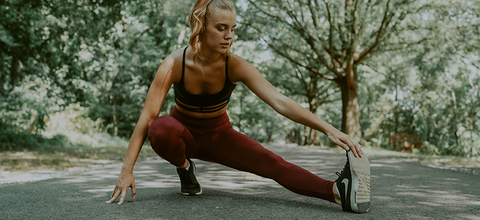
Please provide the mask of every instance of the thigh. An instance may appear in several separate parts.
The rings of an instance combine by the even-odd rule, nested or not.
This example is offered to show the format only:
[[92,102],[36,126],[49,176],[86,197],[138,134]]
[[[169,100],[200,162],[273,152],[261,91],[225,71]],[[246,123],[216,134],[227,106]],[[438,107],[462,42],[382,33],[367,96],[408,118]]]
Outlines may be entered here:
[[185,161],[185,157],[194,158],[197,144],[194,137],[187,127],[174,118],[170,116],[161,116],[154,120],[149,128],[148,132],[148,136],[151,145],[154,150],[158,155],[167,160],[176,166],[180,166]]

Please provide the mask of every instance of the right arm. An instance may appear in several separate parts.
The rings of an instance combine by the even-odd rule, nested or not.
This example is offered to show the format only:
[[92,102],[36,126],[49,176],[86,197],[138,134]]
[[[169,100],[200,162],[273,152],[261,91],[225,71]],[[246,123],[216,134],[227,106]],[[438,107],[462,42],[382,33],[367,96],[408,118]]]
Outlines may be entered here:
[[147,94],[146,100],[142,112],[131,137],[121,172],[110,200],[105,203],[111,203],[117,199],[121,194],[119,205],[123,203],[124,199],[129,188],[132,188],[132,198],[134,198],[136,193],[133,175],[133,168],[143,144],[148,130],[151,124],[157,117],[164,102],[166,96],[172,84],[175,80],[173,74],[174,59],[171,55],[162,62],[159,68]]

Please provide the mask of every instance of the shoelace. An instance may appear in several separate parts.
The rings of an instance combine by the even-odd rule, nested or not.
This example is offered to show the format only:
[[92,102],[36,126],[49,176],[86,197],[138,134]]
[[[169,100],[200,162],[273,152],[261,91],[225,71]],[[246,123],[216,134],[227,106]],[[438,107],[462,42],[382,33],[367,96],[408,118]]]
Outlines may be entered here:
[[348,165],[348,161],[346,165],[345,163],[345,165],[341,172],[335,172],[335,174],[339,177],[340,177],[347,167]]
[[190,182],[195,185],[198,184],[198,183],[194,174],[189,172],[189,174]]
[[187,186],[188,185],[194,184],[195,185],[199,183],[197,181],[194,174],[187,170],[183,171],[184,174],[182,175],[187,182]]

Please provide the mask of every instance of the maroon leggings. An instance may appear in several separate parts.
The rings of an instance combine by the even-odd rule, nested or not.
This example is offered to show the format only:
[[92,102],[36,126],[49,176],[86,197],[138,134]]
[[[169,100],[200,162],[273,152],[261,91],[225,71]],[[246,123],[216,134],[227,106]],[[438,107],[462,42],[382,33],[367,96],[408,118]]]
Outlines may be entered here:
[[148,131],[148,137],[154,150],[158,155],[176,166],[180,166],[184,164],[186,157],[217,163],[242,171],[248,172],[274,180],[286,188],[296,193],[319,198],[335,202],[332,189],[334,182],[325,180],[302,168],[286,161],[281,157],[271,152],[249,137],[234,130],[229,122],[229,118],[226,113],[221,116],[209,119],[201,119],[193,118],[181,113],[174,108],[169,116],[161,116],[154,120]]

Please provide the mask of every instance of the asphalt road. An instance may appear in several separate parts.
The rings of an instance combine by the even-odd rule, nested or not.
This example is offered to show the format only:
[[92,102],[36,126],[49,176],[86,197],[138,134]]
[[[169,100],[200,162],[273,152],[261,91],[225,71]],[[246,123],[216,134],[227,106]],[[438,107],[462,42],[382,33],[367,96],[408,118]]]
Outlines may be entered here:
[[[137,189],[136,199],[131,199],[130,194],[123,205],[105,204],[113,188],[119,173],[121,165],[72,174],[59,178],[26,183],[4,184],[0,185],[0,219],[227,219],[407,219],[480,219],[480,176],[448,170],[436,169],[394,159],[370,158],[371,168],[371,204],[370,213],[358,214],[342,212],[340,206],[318,199],[295,194],[283,188],[273,181],[230,169],[219,165],[196,160],[197,164],[197,177],[203,188],[203,196],[187,197],[180,194],[179,182],[175,169],[162,159],[147,160],[137,162],[134,172]],[[346,159],[344,154],[338,154],[314,149],[282,146],[272,146],[268,148],[289,161],[305,168],[324,178],[334,180],[336,171],[341,171]]]

